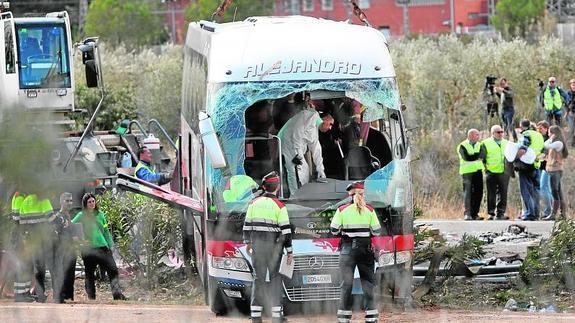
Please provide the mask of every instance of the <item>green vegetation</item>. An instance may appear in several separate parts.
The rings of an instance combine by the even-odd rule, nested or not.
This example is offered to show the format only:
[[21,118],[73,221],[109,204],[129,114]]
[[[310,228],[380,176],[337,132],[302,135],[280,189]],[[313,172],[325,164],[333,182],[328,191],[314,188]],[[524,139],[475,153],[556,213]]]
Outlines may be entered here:
[[521,269],[520,275],[524,282],[530,286],[539,287],[545,284],[547,288],[575,290],[575,222],[572,220],[561,220],[556,222],[550,238],[537,247],[530,249]]
[[545,0],[499,0],[496,5],[496,14],[492,17],[492,22],[497,29],[501,32],[503,36],[508,38],[519,37],[526,37],[536,26],[539,21],[543,20],[545,12]]
[[160,260],[167,255],[170,249],[179,250],[181,246],[181,236],[180,217],[176,210],[165,204],[157,202],[145,197],[130,193],[113,193],[109,191],[98,197],[99,208],[106,215],[111,227],[115,242],[123,261],[146,281],[146,287],[153,288],[165,282],[161,281],[162,275],[159,275],[161,269]]
[[[273,1],[255,0],[240,0],[238,1],[233,1],[231,5],[226,10],[222,17],[213,16],[217,21],[221,22],[240,21],[252,16],[267,16],[272,14],[274,3]],[[185,12],[186,21],[212,20],[212,15],[216,10],[222,1],[218,0],[198,0],[196,1],[192,1]]]
[[[114,129],[124,118],[137,119],[145,125],[149,119],[155,118],[163,125],[173,138],[179,133],[179,113],[181,93],[182,65],[182,47],[178,45],[166,45],[153,50],[149,49],[133,52],[122,46],[112,48],[104,43],[101,47],[104,81],[108,95],[104,101],[103,108],[96,120],[95,129]],[[96,108],[100,94],[97,89],[89,89],[84,86],[85,83],[81,58],[77,55],[74,62],[77,73],[76,78],[76,106],[89,112],[85,117],[89,117]],[[87,122],[87,119],[81,119],[79,123]]]
[[[403,102],[407,105],[406,119],[408,128],[417,129],[410,132],[415,155],[420,158],[413,163],[415,199],[419,206],[426,209],[426,216],[446,217],[446,213],[457,212],[461,202],[461,182],[457,172],[458,162],[454,147],[464,139],[467,129],[473,127],[487,131],[491,125],[501,122],[499,117],[487,120],[485,110],[486,104],[483,95],[486,74],[491,74],[508,79],[514,92],[516,125],[524,117],[534,120],[543,120],[543,112],[536,104],[538,79],[546,80],[550,75],[556,76],[562,88],[568,88],[568,80],[573,77],[567,67],[575,64],[575,57],[571,55],[572,49],[557,39],[547,38],[532,44],[522,40],[502,41],[480,38],[465,43],[453,36],[441,36],[434,38],[429,37],[392,42],[390,47]],[[509,187],[509,206],[516,210],[520,209],[519,195],[516,183],[512,181]],[[573,172],[566,172],[563,179],[564,188],[567,192],[574,187]],[[436,204],[435,211],[429,207]]]
[[139,48],[145,46],[161,44],[167,40],[167,33],[161,18],[152,14],[150,4],[147,2],[135,0],[95,0],[91,2],[86,19],[84,30],[86,36],[98,36],[112,46],[117,46],[121,44],[129,48]]

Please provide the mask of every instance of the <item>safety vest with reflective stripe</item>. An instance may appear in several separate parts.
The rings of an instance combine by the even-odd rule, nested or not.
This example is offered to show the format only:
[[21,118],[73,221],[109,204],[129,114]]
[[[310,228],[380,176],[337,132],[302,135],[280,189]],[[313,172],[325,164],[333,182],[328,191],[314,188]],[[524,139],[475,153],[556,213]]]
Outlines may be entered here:
[[55,216],[52,205],[49,199],[38,199],[37,195],[31,194],[26,197],[23,201],[20,208],[20,217],[19,224],[34,224],[46,222],[50,222],[54,220]]
[[251,242],[251,233],[270,233],[285,236],[288,243],[285,247],[287,252],[291,252],[291,227],[288,215],[287,209],[283,203],[272,194],[264,194],[264,195],[254,199],[249,205],[247,211],[243,227],[244,237],[248,242]]
[[544,104],[545,110],[549,111],[554,110],[560,110],[562,107],[562,98],[558,88],[555,88],[553,97],[551,94],[551,90],[547,87],[544,92]]
[[368,237],[380,235],[381,231],[381,226],[374,210],[369,204],[360,212],[354,203],[349,203],[338,208],[331,222],[330,228],[333,235],[338,236],[340,235],[351,238],[362,237]]
[[468,161],[464,160],[460,153],[460,147],[463,147],[466,151],[468,155],[472,155],[480,152],[481,143],[477,143],[473,147],[470,142],[466,139],[457,146],[457,154],[459,157],[460,165],[459,170],[459,174],[461,175],[475,172],[479,170],[484,170],[483,162],[479,159],[474,161]]
[[142,162],[139,162],[135,168],[134,173],[134,177],[137,177],[137,174],[140,169],[143,168],[147,170],[151,173],[154,174],[156,173],[155,170],[154,170],[146,165]]
[[18,193],[15,193],[12,198],[11,205],[12,215],[12,219],[15,221],[19,221],[20,217],[20,210],[22,203],[25,198],[25,196]]
[[491,137],[486,139],[481,143],[485,146],[486,153],[485,160],[485,169],[491,173],[498,174],[504,173],[505,169],[505,161],[504,152],[508,142],[505,138],[500,140],[499,144],[494,140],[495,139]]
[[[522,133],[525,134],[523,135],[528,134],[530,140],[530,144],[528,148],[529,148],[533,149],[536,155],[537,156],[543,153],[544,147],[544,139],[542,134],[537,131],[533,130],[527,130]],[[534,163],[534,167],[538,169],[540,168],[541,161],[537,159],[536,159]]]

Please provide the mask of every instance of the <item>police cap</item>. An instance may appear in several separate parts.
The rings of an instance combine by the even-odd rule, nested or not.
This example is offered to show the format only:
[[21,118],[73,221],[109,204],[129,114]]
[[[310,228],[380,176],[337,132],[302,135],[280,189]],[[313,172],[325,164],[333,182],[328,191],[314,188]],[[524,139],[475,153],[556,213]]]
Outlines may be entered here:
[[280,180],[280,178],[277,172],[275,171],[273,171],[269,173],[262,178],[262,185],[264,186],[268,184],[279,184]]
[[348,191],[348,192],[354,189],[364,189],[364,181],[355,181],[347,186],[346,191]]

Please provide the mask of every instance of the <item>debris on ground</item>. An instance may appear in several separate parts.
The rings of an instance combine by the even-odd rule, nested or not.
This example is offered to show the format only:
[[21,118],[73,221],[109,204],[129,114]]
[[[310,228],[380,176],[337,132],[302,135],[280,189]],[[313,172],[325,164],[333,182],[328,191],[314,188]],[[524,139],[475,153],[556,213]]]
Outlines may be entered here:
[[508,299],[504,307],[504,311],[517,311],[518,307],[517,304],[517,300],[516,302],[513,298],[509,298],[511,299]]
[[511,224],[506,231],[502,232],[488,232],[480,234],[478,238],[483,241],[487,244],[491,244],[505,242],[524,242],[536,240],[541,238],[541,235],[530,233],[528,232],[526,227],[522,225],[518,224]]

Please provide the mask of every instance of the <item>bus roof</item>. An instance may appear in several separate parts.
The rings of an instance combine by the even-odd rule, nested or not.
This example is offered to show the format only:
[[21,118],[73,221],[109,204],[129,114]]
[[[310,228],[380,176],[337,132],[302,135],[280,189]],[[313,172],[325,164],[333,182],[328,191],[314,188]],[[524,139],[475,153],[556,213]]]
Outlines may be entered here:
[[254,17],[238,22],[220,24],[203,21],[190,23],[185,46],[207,57],[208,65],[208,83],[235,82],[346,79],[386,78],[395,76],[386,40],[382,33],[373,28],[316,18],[299,16],[285,17]]

